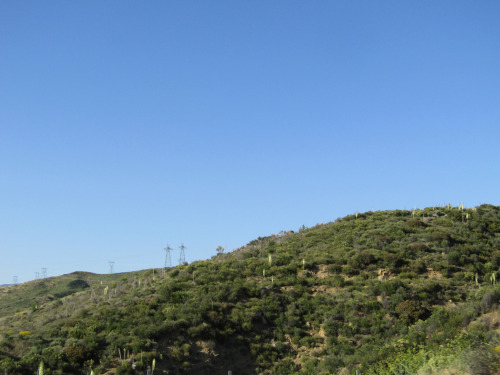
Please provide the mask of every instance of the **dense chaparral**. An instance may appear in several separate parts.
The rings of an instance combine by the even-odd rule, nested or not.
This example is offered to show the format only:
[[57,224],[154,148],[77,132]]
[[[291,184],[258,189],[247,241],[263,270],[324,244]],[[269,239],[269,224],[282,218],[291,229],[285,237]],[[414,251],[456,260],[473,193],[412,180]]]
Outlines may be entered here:
[[145,374],[148,368],[155,374],[222,374],[230,370],[235,374],[353,374],[358,370],[363,374],[496,374],[500,369],[500,312],[498,308],[500,288],[497,284],[500,268],[500,206],[484,204],[474,208],[445,206],[420,209],[356,213],[329,223],[257,239],[232,252],[219,251],[212,259],[169,268],[103,275],[80,272],[0,288],[0,370],[12,374],[32,374],[42,366],[44,374]]

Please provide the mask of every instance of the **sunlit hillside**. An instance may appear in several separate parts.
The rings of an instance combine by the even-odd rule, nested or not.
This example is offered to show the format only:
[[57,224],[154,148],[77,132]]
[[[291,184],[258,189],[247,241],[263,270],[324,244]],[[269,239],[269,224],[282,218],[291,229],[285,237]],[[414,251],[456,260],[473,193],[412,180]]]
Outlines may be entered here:
[[0,370],[12,374],[33,374],[41,365],[45,374],[145,374],[149,367],[154,374],[226,374],[230,370],[235,374],[353,374],[358,370],[363,374],[495,374],[499,373],[500,313],[498,306],[500,294],[500,207],[483,204],[477,208],[433,207],[410,211],[404,210],[356,213],[327,224],[257,239],[237,250],[202,261],[170,268],[109,275],[98,275],[81,272],[0,288]]

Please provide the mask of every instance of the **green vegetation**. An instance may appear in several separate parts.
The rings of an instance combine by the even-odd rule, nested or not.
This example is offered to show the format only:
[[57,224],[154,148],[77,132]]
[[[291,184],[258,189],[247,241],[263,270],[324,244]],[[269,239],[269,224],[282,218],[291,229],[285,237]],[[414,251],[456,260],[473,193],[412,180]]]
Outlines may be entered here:
[[[81,272],[75,272],[70,274],[33,281],[0,289],[0,318],[5,317],[29,308],[33,309],[42,304],[71,295],[84,290],[88,288],[97,286],[102,282],[110,283],[113,281],[118,282],[125,274],[96,275],[91,273]],[[126,273],[127,277],[138,275],[138,272]]]
[[10,374],[33,374],[43,361],[43,374],[84,374],[92,369],[94,373],[143,374],[154,366],[154,374],[217,374],[232,370],[234,374],[354,374],[358,368],[362,374],[497,374],[500,369],[500,309],[500,287],[496,282],[500,269],[500,207],[483,205],[473,209],[458,207],[432,207],[423,209],[357,213],[330,223],[258,239],[231,253],[220,251],[212,259],[168,269],[164,274],[151,270],[118,275],[73,274],[0,289],[0,371],[7,369]]

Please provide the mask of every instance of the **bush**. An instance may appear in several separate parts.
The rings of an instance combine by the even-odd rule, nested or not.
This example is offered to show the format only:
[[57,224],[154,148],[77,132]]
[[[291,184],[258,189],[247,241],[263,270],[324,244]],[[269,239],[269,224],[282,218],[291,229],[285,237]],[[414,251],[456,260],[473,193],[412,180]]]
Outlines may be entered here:
[[[335,274],[341,273],[342,269],[342,267],[340,265],[336,264],[332,264],[327,267],[327,271],[330,273]],[[500,257],[498,258],[500,259]],[[500,260],[498,261],[500,262]]]
[[483,311],[485,313],[491,310],[492,306],[495,304],[496,300],[495,296],[493,293],[489,292],[487,292],[483,297],[481,301],[481,308]]
[[433,232],[432,234],[431,232],[430,239],[433,241],[440,243],[443,241],[450,241],[451,238],[449,234],[444,232]]
[[458,252],[457,250],[451,250],[447,255],[448,264],[458,266],[462,266],[464,265],[466,261],[466,257]]
[[420,303],[421,302],[410,300],[404,300],[395,307],[395,311],[398,315],[401,320],[407,325],[413,323],[425,315],[425,311]]
[[347,275],[352,276],[358,275],[360,271],[359,270],[359,269],[354,267],[350,265],[346,265],[343,270]]
[[421,242],[415,242],[409,246],[410,250],[417,252],[426,252],[429,250],[428,246]]
[[130,363],[126,362],[122,362],[116,369],[116,375],[135,375],[136,373],[132,368]]
[[410,270],[416,273],[417,274],[422,274],[427,271],[427,268],[425,264],[422,260],[418,260],[416,261],[412,261],[410,265]]
[[330,281],[330,285],[337,287],[343,287],[345,284],[345,280],[342,276],[338,275],[334,275],[329,281]]
[[91,355],[92,353],[85,347],[81,345],[75,345],[66,348],[62,351],[70,363],[81,366],[87,360],[91,359]]
[[406,222],[406,225],[411,228],[420,228],[428,226],[422,221],[417,219],[411,219]]
[[486,347],[483,346],[470,352],[465,356],[464,361],[469,366],[469,375],[490,375],[497,374],[497,371],[500,364],[500,358],[498,352],[491,351]]
[[83,289],[90,287],[90,286],[86,281],[81,279],[76,279],[78,280],[73,280],[67,284],[70,289],[84,290]]

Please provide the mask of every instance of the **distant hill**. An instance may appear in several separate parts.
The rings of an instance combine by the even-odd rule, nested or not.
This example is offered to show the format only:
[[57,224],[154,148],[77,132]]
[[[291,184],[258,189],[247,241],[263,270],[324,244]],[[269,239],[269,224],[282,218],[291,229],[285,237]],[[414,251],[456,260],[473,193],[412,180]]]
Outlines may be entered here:
[[95,374],[145,374],[148,367],[154,367],[153,374],[225,374],[230,369],[235,375],[250,374],[354,374],[358,369],[363,374],[500,374],[500,286],[496,283],[500,275],[500,207],[486,204],[474,208],[452,207],[431,207],[420,210],[402,210],[356,213],[330,223],[256,239],[240,249],[202,261],[162,270],[150,270],[110,275],[99,275],[80,272],[21,284],[0,290],[0,370],[7,369],[9,374],[33,374],[43,360],[45,374],[85,374],[92,368]]
[[[116,274],[98,275],[86,272],[77,271],[72,273],[59,276],[35,280],[20,284],[12,285],[0,293],[0,318],[24,310],[67,296],[80,292],[92,286],[100,285],[101,282],[110,282],[119,280],[123,274]],[[128,275],[136,274],[133,272]]]
[[12,285],[14,284],[4,284],[0,285],[0,287],[7,287]]

